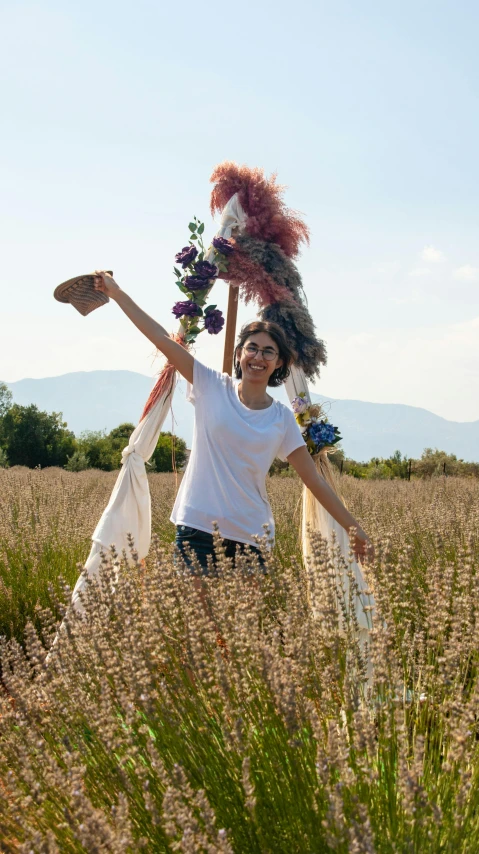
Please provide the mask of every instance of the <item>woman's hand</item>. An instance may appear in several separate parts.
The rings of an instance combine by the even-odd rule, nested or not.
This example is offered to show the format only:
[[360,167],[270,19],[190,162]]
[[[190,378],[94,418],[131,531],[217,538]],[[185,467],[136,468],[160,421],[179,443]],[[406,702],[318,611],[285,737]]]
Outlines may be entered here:
[[362,528],[355,528],[354,538],[351,538],[351,545],[352,545],[356,561],[360,561],[362,559],[366,562],[374,560],[374,548],[369,538]]
[[94,285],[95,289],[104,293],[110,298],[115,300],[116,297],[120,291],[120,288],[113,278],[105,271],[99,271],[95,271]]

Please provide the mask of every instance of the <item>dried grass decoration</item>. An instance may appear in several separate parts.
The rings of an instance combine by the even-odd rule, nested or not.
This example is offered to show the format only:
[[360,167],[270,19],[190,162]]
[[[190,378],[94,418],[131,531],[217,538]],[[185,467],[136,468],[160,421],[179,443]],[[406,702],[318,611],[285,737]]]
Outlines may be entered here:
[[[222,330],[224,320],[216,305],[206,305],[208,296],[217,278],[225,279],[230,286],[238,287],[245,302],[255,302],[260,309],[260,319],[278,323],[286,334],[294,350],[296,364],[308,379],[319,378],[320,366],[326,363],[325,343],[317,337],[314,323],[307,307],[301,277],[293,260],[299,253],[301,244],[309,242],[309,230],[299,215],[287,207],[283,199],[284,187],[276,182],[276,176],[266,177],[263,170],[226,161],[216,166],[210,179],[213,184],[210,208],[212,214],[221,213],[223,226],[207,251],[203,243],[204,224],[195,217],[189,225],[190,234],[189,243],[176,256],[177,267],[173,267],[177,286],[187,299],[176,303],[171,311],[181,322],[181,332],[187,345],[191,345],[198,334],[206,329],[212,335]],[[227,210],[236,197],[237,203],[235,209]]]
[[[81,315],[86,316],[94,310],[109,302],[109,297],[105,294],[95,289],[94,284],[95,274],[91,273],[74,277],[64,282],[57,287],[54,292],[54,298],[63,303],[70,303]],[[113,271],[108,270],[107,273],[113,277]]]
[[246,218],[239,233],[234,235],[234,251],[228,261],[227,272],[220,271],[218,275],[231,285],[239,287],[241,296],[246,303],[253,301],[260,307],[259,319],[277,322],[285,333],[296,355],[295,364],[303,371],[306,378],[312,380],[319,377],[320,366],[326,364],[326,349],[323,341],[317,337],[314,323],[308,309],[300,274],[293,260],[298,256],[302,244],[309,242],[309,229],[298,213],[288,208],[283,200],[284,186],[277,183],[275,174],[268,178],[262,169],[246,167],[227,161],[219,164],[214,170],[210,180],[214,185],[211,196],[211,214],[220,213],[235,193]]

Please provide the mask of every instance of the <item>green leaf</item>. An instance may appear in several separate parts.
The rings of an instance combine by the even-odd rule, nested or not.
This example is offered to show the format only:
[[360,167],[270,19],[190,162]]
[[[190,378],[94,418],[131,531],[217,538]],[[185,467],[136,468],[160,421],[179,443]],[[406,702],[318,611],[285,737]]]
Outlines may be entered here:
[[199,327],[196,325],[191,327],[188,329],[189,334],[199,334],[200,330],[201,331]]
[[177,284],[181,292],[186,295],[190,293],[189,292],[184,284],[178,283]]
[[181,278],[182,274],[181,272],[178,268],[174,267],[174,271],[177,277],[180,278]]
[[196,240],[198,239],[197,235],[192,233],[190,236],[190,240]]
[[210,311],[216,309],[217,305],[218,304],[212,304],[208,306],[204,309],[205,313],[208,311]]
[[190,222],[188,227],[191,232],[195,232],[197,227],[195,222]]
[[197,232],[198,230],[198,234],[203,234],[204,230],[204,223],[201,223],[198,227]]
[[203,316],[203,311],[201,307],[200,307],[198,303],[197,302],[198,308],[198,315],[196,316],[200,317]]

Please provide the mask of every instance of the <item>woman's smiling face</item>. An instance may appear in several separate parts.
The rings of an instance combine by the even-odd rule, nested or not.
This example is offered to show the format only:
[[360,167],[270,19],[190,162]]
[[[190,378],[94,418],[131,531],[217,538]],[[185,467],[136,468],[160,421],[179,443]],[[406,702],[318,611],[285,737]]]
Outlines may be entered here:
[[[277,345],[268,333],[264,332],[259,332],[253,334],[247,338],[242,348],[238,348],[236,352],[236,357],[240,364],[243,379],[266,386],[270,377],[275,370],[283,364],[282,360],[279,356]],[[272,358],[266,358],[271,354]]]

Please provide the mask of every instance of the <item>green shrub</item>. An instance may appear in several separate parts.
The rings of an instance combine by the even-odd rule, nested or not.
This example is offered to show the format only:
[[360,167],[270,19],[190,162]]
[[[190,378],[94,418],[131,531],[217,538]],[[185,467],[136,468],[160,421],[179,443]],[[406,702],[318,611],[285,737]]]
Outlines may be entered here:
[[65,468],[67,471],[74,472],[83,471],[91,467],[90,462],[88,456],[84,453],[80,451],[75,451],[72,456],[68,458]]
[[170,432],[161,432],[155,450],[150,461],[152,468],[158,472],[172,472],[175,464],[177,470],[181,470],[185,466],[187,459],[187,453],[186,443],[182,438],[175,436]]
[[118,470],[121,466],[123,449],[127,446],[135,427],[132,423],[123,423],[108,433],[104,431],[82,431],[77,440],[78,450],[88,458],[91,468],[107,471]]
[[67,424],[62,419],[62,413],[49,413],[41,411],[34,405],[24,406],[13,404],[2,417],[1,422],[2,442],[11,465],[19,465],[33,468],[37,467],[62,466],[66,464],[68,457],[75,451],[75,438],[73,433],[67,429]]
[[375,480],[385,480],[392,479],[394,476],[392,469],[384,461],[372,460],[365,469],[365,478]]

